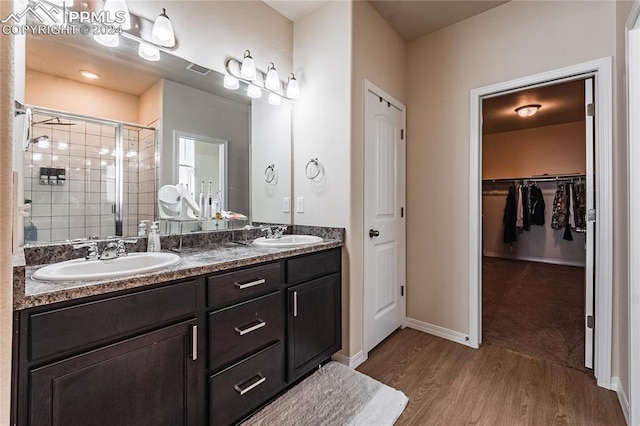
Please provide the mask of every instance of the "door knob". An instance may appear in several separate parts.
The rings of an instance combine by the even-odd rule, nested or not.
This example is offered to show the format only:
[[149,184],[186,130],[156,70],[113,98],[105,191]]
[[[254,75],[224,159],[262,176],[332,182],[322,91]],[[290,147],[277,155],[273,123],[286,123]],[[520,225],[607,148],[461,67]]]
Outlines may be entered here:
[[380,234],[378,230],[370,229],[369,232],[369,237],[372,238],[379,236],[379,234]]

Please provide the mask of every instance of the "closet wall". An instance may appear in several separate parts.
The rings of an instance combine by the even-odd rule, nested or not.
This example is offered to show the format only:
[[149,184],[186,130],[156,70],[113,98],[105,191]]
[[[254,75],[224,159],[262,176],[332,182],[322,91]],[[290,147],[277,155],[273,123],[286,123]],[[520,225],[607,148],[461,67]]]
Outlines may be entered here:
[[[546,174],[550,175],[576,173],[582,174],[586,173],[585,122],[581,121],[508,132],[483,135],[483,180],[513,177],[521,177]],[[556,192],[557,182],[541,182],[537,184],[543,192],[545,203],[545,226],[531,226],[531,231],[519,233],[517,241],[512,244],[503,244],[503,216],[508,188],[511,182],[495,183],[484,181],[483,186],[483,251],[485,256],[500,257],[581,266],[585,265],[585,234],[573,232],[574,241],[567,241],[563,239],[564,230],[555,230],[550,227],[555,190]]]

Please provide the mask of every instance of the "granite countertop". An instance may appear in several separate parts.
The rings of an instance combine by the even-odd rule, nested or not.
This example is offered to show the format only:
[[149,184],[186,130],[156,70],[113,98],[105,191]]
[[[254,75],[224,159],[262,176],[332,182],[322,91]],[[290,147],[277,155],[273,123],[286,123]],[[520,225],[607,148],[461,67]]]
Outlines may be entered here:
[[188,248],[179,253],[181,260],[177,265],[158,271],[106,280],[62,282],[46,282],[35,280],[31,277],[35,271],[45,265],[25,266],[24,258],[14,258],[14,300],[13,309],[17,310],[106,293],[217,272],[230,269],[271,261],[343,246],[342,239],[325,239],[321,242],[293,248],[270,248],[231,242],[225,242],[205,248]]

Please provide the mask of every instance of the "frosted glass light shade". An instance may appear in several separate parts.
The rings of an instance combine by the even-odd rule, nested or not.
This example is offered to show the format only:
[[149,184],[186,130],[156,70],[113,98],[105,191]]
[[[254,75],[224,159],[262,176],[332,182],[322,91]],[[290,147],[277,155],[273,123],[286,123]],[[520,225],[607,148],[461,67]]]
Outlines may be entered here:
[[230,90],[235,90],[239,88],[239,83],[238,79],[228,74],[226,74],[224,78],[224,87]]
[[531,105],[526,105],[515,109],[515,111],[520,117],[527,118],[532,116],[536,114],[540,108],[542,106],[538,104],[533,104]]
[[175,36],[173,28],[171,22],[166,14],[166,9],[163,8],[161,14],[159,15],[154,23],[152,30],[152,42],[159,45],[167,47],[173,47],[175,44]]
[[262,96],[262,92],[261,89],[255,86],[250,84],[247,89],[247,95],[252,98],[259,98]]
[[290,75],[286,91],[286,96],[291,99],[296,99],[300,97],[300,92],[298,83],[294,75],[295,74],[290,74]]
[[140,42],[138,52],[139,56],[144,59],[150,61],[159,61],[160,57],[160,52],[158,48],[149,44],[144,42]]
[[94,35],[94,40],[100,44],[103,45],[107,47],[118,47],[119,45],[119,35],[117,34],[96,34],[98,35]]
[[246,50],[244,54],[244,58],[242,62],[240,73],[242,78],[252,81],[256,79],[256,70],[255,63],[253,59],[250,54],[250,50]]
[[268,102],[269,104],[274,105],[281,105],[282,101],[282,98],[274,93],[270,93],[269,95]]
[[280,90],[280,81],[279,76],[275,67],[273,63],[270,63],[268,69],[265,81],[265,88],[272,90]]
[[[117,25],[119,24],[123,30],[127,30],[131,28],[131,20],[129,11],[125,0],[106,0],[104,8],[104,12],[108,12],[108,19],[112,22]],[[124,18],[124,22],[120,21]]]

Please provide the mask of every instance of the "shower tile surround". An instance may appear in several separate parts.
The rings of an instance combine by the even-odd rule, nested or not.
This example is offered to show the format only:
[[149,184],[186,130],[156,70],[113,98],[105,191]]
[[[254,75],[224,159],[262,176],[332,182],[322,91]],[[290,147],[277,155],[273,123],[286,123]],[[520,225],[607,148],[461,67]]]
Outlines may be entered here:
[[[14,255],[13,280],[14,310],[115,291],[147,285],[162,281],[178,279],[190,276],[249,265],[340,246],[344,245],[345,229],[325,227],[290,225],[285,233],[316,235],[324,238],[324,242],[293,248],[267,248],[254,246],[249,243],[262,234],[258,228],[247,230],[230,230],[210,232],[197,232],[184,235],[182,261],[177,266],[153,273],[136,275],[116,279],[90,282],[57,282],[47,283],[35,281],[31,278],[34,271],[41,265],[83,257],[86,253],[86,249],[74,250],[70,243],[57,243],[46,245],[28,246]],[[179,235],[161,236],[163,248],[178,247]],[[146,238],[139,238],[137,242],[128,247],[132,253],[146,250]],[[99,246],[103,247],[107,241],[99,241]]]
[[[115,162],[116,124],[99,124],[79,119],[63,120],[75,125],[63,126],[47,124],[35,124],[32,129],[32,137],[48,136],[49,145],[33,143],[24,154],[24,198],[31,201],[31,217],[25,220],[26,227],[30,220],[37,229],[37,241],[26,240],[29,234],[25,232],[25,243],[59,241],[96,236],[103,238],[116,234],[114,207],[116,200],[116,166]],[[123,234],[136,236],[139,219],[153,219],[155,206],[155,131],[151,130],[125,126],[123,130]],[[40,185],[40,167],[65,168],[66,180],[64,185]],[[51,119],[55,114],[36,114],[33,119],[34,123]]]

